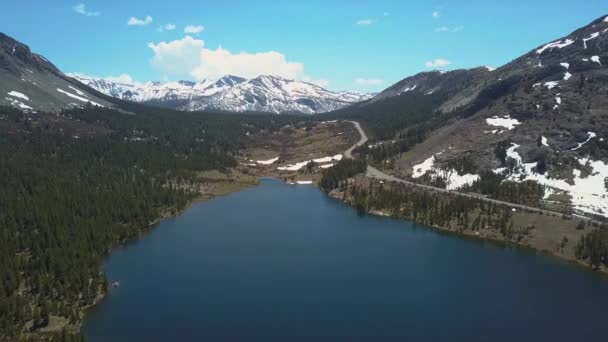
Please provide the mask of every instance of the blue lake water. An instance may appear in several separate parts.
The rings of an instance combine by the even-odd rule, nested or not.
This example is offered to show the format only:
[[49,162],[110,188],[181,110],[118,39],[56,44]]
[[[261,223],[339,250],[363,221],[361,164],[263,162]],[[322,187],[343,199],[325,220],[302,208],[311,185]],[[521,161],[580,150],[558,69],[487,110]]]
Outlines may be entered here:
[[329,198],[312,186],[293,186],[265,178],[260,186],[195,205],[180,216],[161,222],[153,231],[126,247],[116,249],[107,260],[106,269],[110,281],[119,280],[121,285],[87,316],[84,331],[90,341],[460,341],[540,341],[605,340],[608,326],[608,278],[557,260],[530,252],[439,233],[414,223],[372,216],[358,216],[353,209]]

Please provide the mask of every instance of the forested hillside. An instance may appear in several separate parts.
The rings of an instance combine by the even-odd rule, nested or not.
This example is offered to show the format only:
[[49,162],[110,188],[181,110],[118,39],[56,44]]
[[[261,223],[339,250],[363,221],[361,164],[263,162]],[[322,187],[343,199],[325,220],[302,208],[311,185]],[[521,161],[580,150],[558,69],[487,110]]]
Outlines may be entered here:
[[77,328],[81,320],[83,308],[94,303],[108,284],[100,268],[102,259],[109,251],[110,247],[134,237],[160,217],[183,209],[196,194],[191,188],[199,171],[229,168],[236,165],[235,156],[250,136],[270,132],[300,118],[291,116],[231,115],[173,112],[139,106],[136,112],[123,112],[95,107],[67,110],[58,114],[24,113],[12,108],[0,108],[0,213],[0,341],[16,341],[28,337],[61,340],[79,340],[81,336],[63,332],[45,335],[40,332],[59,324]]

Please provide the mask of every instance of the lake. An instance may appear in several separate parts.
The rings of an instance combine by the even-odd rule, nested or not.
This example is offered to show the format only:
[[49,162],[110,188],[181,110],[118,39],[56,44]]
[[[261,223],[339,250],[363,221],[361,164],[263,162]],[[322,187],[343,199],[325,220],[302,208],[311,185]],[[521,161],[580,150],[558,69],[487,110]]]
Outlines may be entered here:
[[502,247],[494,243],[477,241],[437,232],[415,223],[374,216],[358,216],[355,210],[327,196],[311,185],[292,186],[272,179],[263,179],[260,186],[195,205],[181,215],[158,224],[153,231],[125,247],[115,249],[104,265],[110,281],[120,281],[120,286],[88,314],[83,329],[89,341],[402,341],[478,341],[605,340],[608,314],[608,278],[547,256],[520,249]]

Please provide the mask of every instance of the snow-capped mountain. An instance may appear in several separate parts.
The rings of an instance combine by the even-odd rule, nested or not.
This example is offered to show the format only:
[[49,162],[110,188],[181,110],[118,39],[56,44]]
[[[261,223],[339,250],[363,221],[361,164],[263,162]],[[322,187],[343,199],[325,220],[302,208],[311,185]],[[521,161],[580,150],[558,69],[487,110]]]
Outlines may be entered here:
[[348,92],[332,92],[311,83],[301,81],[285,79],[277,76],[264,75],[249,79],[231,75],[227,75],[216,80],[205,80],[201,82],[180,81],[174,82],[120,83],[76,74],[70,74],[77,80],[107,95],[126,100],[145,103],[150,103],[187,111],[210,110],[216,110],[237,112],[250,111],[260,111],[278,113],[298,113],[313,114],[331,111],[370,98],[371,95]]

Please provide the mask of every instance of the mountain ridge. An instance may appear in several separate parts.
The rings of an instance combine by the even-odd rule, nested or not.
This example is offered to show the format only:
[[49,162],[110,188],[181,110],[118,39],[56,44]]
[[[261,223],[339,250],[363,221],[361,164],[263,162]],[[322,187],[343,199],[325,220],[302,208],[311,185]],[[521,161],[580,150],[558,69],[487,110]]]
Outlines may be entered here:
[[398,177],[441,186],[447,189],[478,192],[490,196],[505,196],[505,192],[530,192],[529,184],[534,184],[542,190],[536,206],[553,208],[566,207],[567,211],[597,217],[608,217],[608,97],[608,17],[603,16],[562,37],[540,45],[496,69],[478,68],[445,72],[425,72],[403,79],[371,99],[320,117],[326,120],[334,118],[359,119],[372,132],[376,141],[359,151],[386,165],[389,172]]
[[98,78],[80,74],[67,74],[80,82],[89,86],[107,95],[121,99],[170,107],[174,109],[190,111],[214,110],[238,112],[249,111],[259,111],[277,113],[294,113],[315,114],[334,110],[370,98],[372,95],[349,92],[333,92],[311,83],[287,79],[274,75],[261,75],[250,79],[233,75],[226,75],[214,80],[204,80],[200,82],[182,81],[130,83],[113,82],[102,78]]

